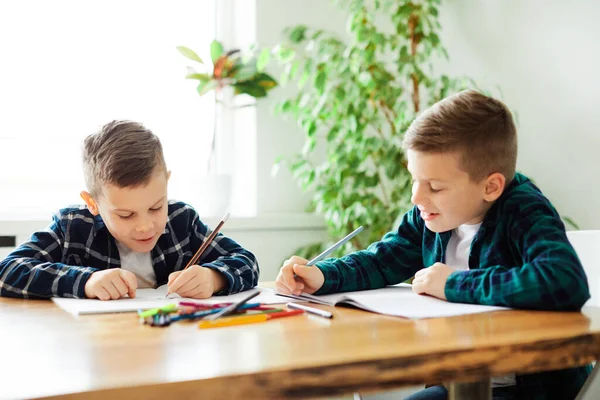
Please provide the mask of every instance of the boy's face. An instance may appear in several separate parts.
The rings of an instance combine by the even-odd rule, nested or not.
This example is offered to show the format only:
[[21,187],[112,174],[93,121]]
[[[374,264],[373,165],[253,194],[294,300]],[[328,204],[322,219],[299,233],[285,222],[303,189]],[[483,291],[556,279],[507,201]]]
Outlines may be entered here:
[[148,183],[144,186],[122,188],[108,184],[103,185],[102,195],[95,199],[95,208],[90,210],[95,214],[99,213],[111,234],[121,243],[136,252],[150,252],[164,231],[168,216],[167,184],[170,173],[157,168]]
[[[496,172],[480,182],[473,182],[467,173],[459,168],[459,153],[426,153],[407,150],[408,168],[413,178],[412,196],[410,201],[417,206],[428,229],[434,232],[443,232],[452,230],[463,224],[476,224],[481,222],[491,205],[500,195],[504,187],[504,176]],[[497,180],[502,180],[501,184]]]

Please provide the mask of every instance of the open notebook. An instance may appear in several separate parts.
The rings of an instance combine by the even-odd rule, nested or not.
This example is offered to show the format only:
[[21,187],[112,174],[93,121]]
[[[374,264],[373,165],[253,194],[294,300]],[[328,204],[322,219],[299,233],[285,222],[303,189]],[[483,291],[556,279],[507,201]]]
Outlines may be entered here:
[[469,314],[502,310],[508,310],[504,307],[457,303],[448,302],[430,296],[420,295],[413,292],[411,285],[402,283],[398,285],[390,286],[380,289],[333,294],[316,296],[308,294],[286,296],[294,299],[327,305],[350,305],[368,311],[387,315],[415,319],[455,316]]
[[[52,298],[53,302],[66,311],[75,315],[131,312],[135,312],[140,309],[145,309],[156,308],[181,301],[190,301],[202,304],[213,304],[231,302],[236,302],[247,296],[248,292],[243,292],[226,296],[214,296],[208,299],[201,299],[203,300],[182,298],[175,294],[170,295],[169,298],[165,298],[167,291],[167,284],[154,289],[138,289],[136,292],[136,297],[132,299],[128,297],[117,300],[102,301],[97,299]],[[269,304],[286,303],[291,299],[277,295],[273,290],[256,288],[252,290],[261,290],[260,294],[251,301],[264,304]]]

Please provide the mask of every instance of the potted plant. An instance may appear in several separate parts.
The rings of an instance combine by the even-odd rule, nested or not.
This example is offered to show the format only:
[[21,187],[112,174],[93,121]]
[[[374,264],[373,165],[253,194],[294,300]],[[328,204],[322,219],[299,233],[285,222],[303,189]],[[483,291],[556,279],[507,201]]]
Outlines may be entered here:
[[188,59],[195,63],[195,67],[188,66],[185,78],[198,81],[196,88],[198,95],[202,96],[212,91],[215,93],[215,123],[212,134],[209,156],[207,161],[205,181],[202,185],[207,193],[212,194],[197,208],[206,215],[221,215],[228,209],[231,192],[231,177],[216,172],[215,153],[216,134],[218,134],[217,123],[221,107],[235,108],[253,105],[253,103],[249,103],[239,106],[232,106],[234,96],[245,95],[255,99],[265,97],[270,90],[277,86],[276,80],[263,70],[269,61],[270,51],[266,49],[259,53],[252,49],[245,55],[238,49],[226,51],[220,41],[214,40],[210,46],[210,51],[212,66],[207,66],[196,52],[185,46],[178,46],[177,50]]
[[[379,239],[395,225],[398,218],[411,207],[411,179],[402,145],[403,134],[418,113],[435,102],[459,90],[475,86],[471,79],[463,78],[456,79],[433,72],[434,57],[449,58],[440,41],[438,14],[439,0],[385,0],[375,1],[355,0],[339,2],[348,14],[348,37],[342,39],[324,30],[299,25],[286,29],[287,40],[274,50],[285,71],[280,80],[282,85],[293,81],[298,87],[297,94],[280,102],[277,107],[277,112],[293,117],[303,129],[305,137],[304,149],[291,159],[280,161],[288,164],[295,178],[303,189],[313,193],[309,209],[324,215],[332,243],[363,224],[366,231],[338,250],[337,256],[360,249]],[[317,253],[330,243],[317,243],[298,250],[298,254],[309,257]],[[316,148],[323,148],[318,154],[326,154],[324,159],[315,156]]]

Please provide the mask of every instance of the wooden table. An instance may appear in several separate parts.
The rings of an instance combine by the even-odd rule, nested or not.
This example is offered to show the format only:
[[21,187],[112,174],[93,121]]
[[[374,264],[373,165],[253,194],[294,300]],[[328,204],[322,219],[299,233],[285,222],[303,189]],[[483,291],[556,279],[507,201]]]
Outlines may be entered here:
[[[262,398],[306,398],[389,389],[426,382],[481,382],[475,386],[480,388],[489,381],[489,377],[514,372],[531,372],[584,365],[600,356],[600,309],[590,308],[581,313],[505,311],[457,317],[413,321],[378,315],[353,309],[335,308],[333,320],[305,315],[250,325],[200,331],[195,324],[178,323],[166,328],[155,328],[139,324],[134,314],[121,314],[74,317],[59,309],[50,301],[31,301],[0,298],[0,337],[1,341],[0,398],[126,399],[205,398],[243,399]],[[470,386],[455,385],[454,390]]]

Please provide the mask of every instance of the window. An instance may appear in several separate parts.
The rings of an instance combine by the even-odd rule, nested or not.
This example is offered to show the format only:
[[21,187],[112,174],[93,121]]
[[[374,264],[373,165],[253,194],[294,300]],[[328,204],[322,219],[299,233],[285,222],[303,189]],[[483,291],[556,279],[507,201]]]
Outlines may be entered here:
[[215,36],[215,0],[179,0],[171,2],[156,0],[106,0],[99,2],[71,0],[21,0],[0,3],[0,50],[3,56],[0,70],[0,214],[32,215],[46,219],[51,212],[68,204],[81,203],[78,192],[84,188],[80,157],[80,147],[84,138],[112,119],[128,119],[142,122],[161,138],[168,165],[172,173],[169,197],[185,200],[197,195],[190,183],[197,174],[204,172],[214,121],[214,99],[209,95],[198,97],[193,82],[184,79],[187,60],[176,50],[176,46],[183,45],[193,48],[207,61],[209,44]]

